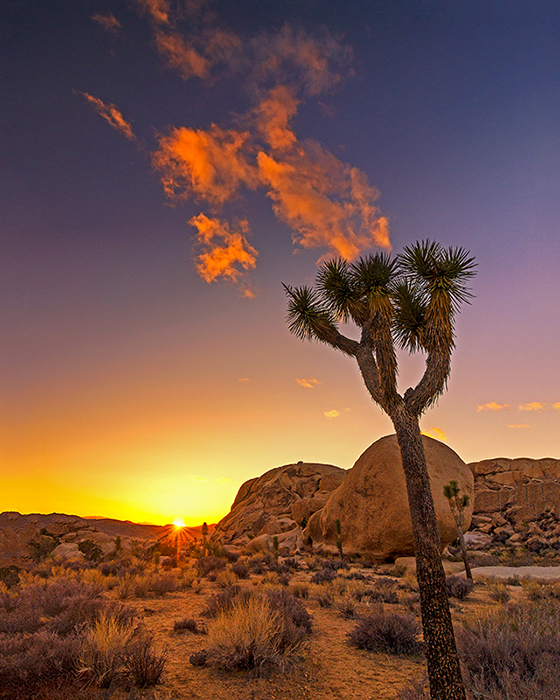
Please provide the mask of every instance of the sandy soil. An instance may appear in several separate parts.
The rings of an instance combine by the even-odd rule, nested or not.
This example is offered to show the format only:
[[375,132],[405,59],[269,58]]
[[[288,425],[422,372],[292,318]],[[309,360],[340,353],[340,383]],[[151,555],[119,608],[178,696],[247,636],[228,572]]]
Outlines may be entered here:
[[[169,594],[163,599],[134,600],[133,604],[148,630],[154,634],[157,646],[168,650],[169,657],[164,682],[151,697],[163,700],[282,700],[393,700],[401,688],[424,674],[424,661],[422,657],[398,657],[362,651],[349,646],[345,638],[346,634],[354,625],[356,621],[344,619],[336,608],[322,608],[313,596],[304,602],[313,619],[313,629],[300,663],[287,673],[272,673],[262,676],[246,672],[221,672],[209,667],[194,667],[189,661],[190,655],[204,648],[207,637],[186,632],[178,633],[173,631],[174,622],[191,616],[204,625],[209,622],[200,615],[207,596],[220,590],[214,583],[204,581],[203,590],[198,594],[190,590]],[[490,599],[488,587],[479,583],[466,601],[452,603],[452,613],[456,626],[467,617],[498,605]],[[523,598],[523,590],[518,586],[507,586],[512,600]],[[261,578],[253,575],[252,581],[242,583],[251,587]],[[404,606],[386,605],[387,609],[404,611]],[[309,575],[299,573],[294,580],[304,581]],[[360,611],[367,612],[365,605]]]

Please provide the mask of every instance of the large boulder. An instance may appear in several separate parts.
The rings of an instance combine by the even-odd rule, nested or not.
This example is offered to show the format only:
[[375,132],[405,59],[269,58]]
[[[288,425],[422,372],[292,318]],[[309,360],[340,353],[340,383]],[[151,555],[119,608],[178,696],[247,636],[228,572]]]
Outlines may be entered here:
[[[300,462],[272,469],[260,477],[249,480],[241,486],[229,513],[217,524],[213,537],[224,545],[246,546],[252,539],[267,535],[271,537],[277,535],[280,542],[286,541],[292,545],[301,533],[299,526],[306,523],[308,518],[317,510],[324,506],[333,490],[341,484],[347,472],[343,469],[332,465]],[[289,532],[293,535],[287,538],[281,536]]]
[[[312,515],[303,534],[304,541],[327,551],[337,552],[336,519],[340,520],[342,545],[345,553],[366,556],[379,561],[391,561],[397,557],[414,555],[412,526],[409,511],[405,478],[398,444],[395,434],[379,439],[361,455],[340,486],[333,492],[324,508]],[[472,514],[473,482],[472,472],[456,453],[446,445],[426,436],[422,436],[440,533],[442,550],[457,537],[457,530],[448,502],[443,493],[443,486],[453,480],[457,482],[462,494],[468,495],[471,500],[464,513],[464,530],[468,529]]]

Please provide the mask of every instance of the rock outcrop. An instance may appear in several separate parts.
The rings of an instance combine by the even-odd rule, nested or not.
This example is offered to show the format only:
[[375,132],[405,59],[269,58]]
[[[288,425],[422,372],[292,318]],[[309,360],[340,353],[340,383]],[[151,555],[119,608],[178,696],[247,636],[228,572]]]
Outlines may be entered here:
[[253,550],[258,543],[260,549],[270,549],[273,536],[278,536],[279,543],[289,549],[297,548],[301,532],[301,524],[305,525],[310,516],[325,505],[330,495],[342,482],[346,474],[345,470],[332,465],[299,462],[270,470],[260,477],[249,480],[241,486],[230,511],[216,526],[213,538],[227,546],[245,547],[254,539]]
[[[324,508],[312,515],[304,532],[304,540],[323,550],[337,552],[336,519],[340,520],[342,545],[345,553],[367,556],[379,561],[385,561],[414,554],[413,538],[404,473],[396,436],[390,435],[377,441],[362,454],[341,485],[333,492]],[[442,549],[458,536],[449,504],[443,493],[443,486],[453,480],[457,482],[462,493],[471,496],[471,504],[465,511],[465,530],[469,527],[472,511],[473,477],[469,468],[453,450],[439,441],[423,436],[423,440],[440,532]]]
[[518,556],[523,556],[523,552],[556,557],[560,552],[560,461],[552,458],[537,459],[521,458],[514,459],[496,458],[468,464],[475,478],[475,497],[471,531],[466,536],[467,547],[472,550],[490,550],[498,553],[508,550]]
[[538,459],[520,458],[514,459],[496,458],[468,464],[474,476],[475,482],[475,498],[474,513],[479,514],[498,512],[511,505],[516,506],[517,519],[530,520],[551,506],[560,512],[560,460],[550,458]]

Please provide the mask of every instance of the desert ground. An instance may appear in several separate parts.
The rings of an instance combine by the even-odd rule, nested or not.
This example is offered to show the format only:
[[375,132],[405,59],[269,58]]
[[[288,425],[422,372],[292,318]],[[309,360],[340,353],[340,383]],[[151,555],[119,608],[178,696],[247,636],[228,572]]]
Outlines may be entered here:
[[[84,586],[102,605],[125,606],[135,625],[151,638],[151,649],[157,656],[165,655],[165,667],[155,686],[145,689],[119,679],[104,684],[95,673],[82,671],[26,687],[26,683],[0,688],[0,697],[16,700],[67,700],[78,697],[87,700],[232,700],[328,700],[387,700],[428,698],[419,691],[407,690],[411,684],[421,682],[425,671],[421,645],[410,654],[366,650],[350,645],[348,635],[364,617],[383,610],[388,615],[411,615],[419,619],[417,588],[413,574],[392,565],[366,565],[362,562],[343,563],[314,556],[293,557],[285,560],[268,555],[255,555],[232,562],[213,555],[184,561],[180,567],[131,560],[130,556],[95,566],[54,566],[48,561],[36,566],[33,573],[22,572],[18,586],[3,587],[4,614],[9,608],[5,602],[27,587],[46,590],[57,581]],[[294,652],[281,659],[249,669],[225,669],[210,661],[204,665],[193,665],[190,658],[212,645],[212,631],[218,617],[207,615],[208,604],[233,591],[234,596],[249,591],[257,596],[280,590],[291,594],[311,615],[311,629]],[[474,587],[464,598],[462,584],[458,586],[460,598],[450,597],[453,622],[458,634],[466,623],[488,613],[496,613],[513,604],[545,599],[557,607],[559,594],[557,582],[542,582],[511,576],[505,580],[485,579],[477,568]],[[72,630],[84,634],[86,623]],[[5,623],[0,638],[7,639]]]

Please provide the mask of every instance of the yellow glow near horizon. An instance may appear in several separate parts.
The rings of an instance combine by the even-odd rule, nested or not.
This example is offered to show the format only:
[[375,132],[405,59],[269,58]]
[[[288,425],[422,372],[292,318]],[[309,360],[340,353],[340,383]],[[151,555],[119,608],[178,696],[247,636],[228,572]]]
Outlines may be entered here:
[[183,528],[186,526],[184,518],[180,517],[177,517],[173,519],[172,524],[177,528]]

